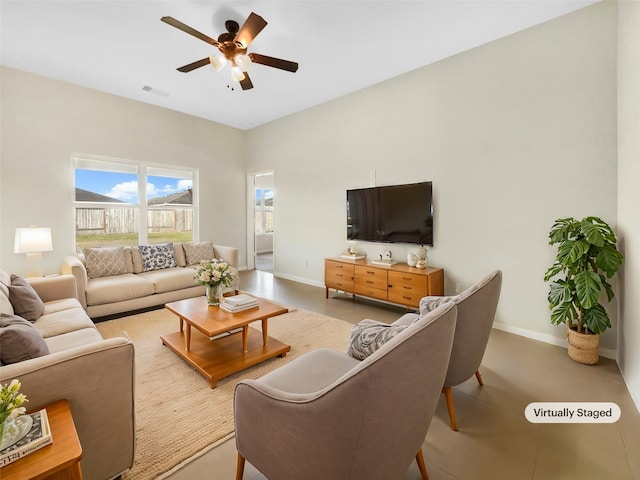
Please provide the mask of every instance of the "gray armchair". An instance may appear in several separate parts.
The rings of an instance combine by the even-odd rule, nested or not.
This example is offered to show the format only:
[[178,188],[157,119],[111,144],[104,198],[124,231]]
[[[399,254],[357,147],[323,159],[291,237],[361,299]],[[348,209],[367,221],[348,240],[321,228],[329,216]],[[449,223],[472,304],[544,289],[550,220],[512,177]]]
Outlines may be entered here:
[[424,297],[420,303],[420,313],[423,315],[435,309],[444,303],[453,302],[458,306],[458,313],[453,345],[448,369],[442,391],[445,395],[452,430],[457,430],[453,400],[452,387],[462,383],[474,375],[481,386],[483,382],[479,370],[487,345],[494,320],[501,289],[502,275],[501,270],[496,270],[457,296],[441,297]]
[[451,302],[419,318],[362,361],[332,349],[317,349],[302,356],[257,380],[243,380],[236,387],[234,400],[236,440],[238,452],[237,480],[243,479],[245,458],[268,478],[282,480],[377,480],[401,479],[415,457],[424,480],[428,478],[421,449],[440,394],[449,360],[456,319],[456,307]]

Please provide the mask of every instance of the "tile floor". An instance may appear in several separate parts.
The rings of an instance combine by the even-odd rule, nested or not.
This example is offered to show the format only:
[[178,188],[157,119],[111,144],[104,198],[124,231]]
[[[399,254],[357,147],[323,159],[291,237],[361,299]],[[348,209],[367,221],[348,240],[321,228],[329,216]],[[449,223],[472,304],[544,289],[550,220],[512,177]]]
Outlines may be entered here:
[[[485,385],[481,388],[473,378],[453,389],[459,432],[450,431],[445,401],[442,395],[423,446],[423,451],[431,480],[515,479],[640,480],[640,414],[633,403],[615,362],[604,357],[596,367],[579,365],[568,358],[565,349],[494,329],[491,336],[481,369]],[[350,296],[332,291],[329,299],[325,300],[324,289],[276,278],[264,271],[241,272],[241,285],[244,290],[291,305],[355,323],[365,318],[391,322],[404,313],[404,309],[360,299],[352,300]],[[524,418],[524,407],[533,401],[590,401],[613,402],[621,406],[621,420],[613,424],[531,424]],[[190,463],[171,476],[171,480],[182,480],[207,478],[217,480],[235,479],[236,452],[234,440],[230,440]],[[247,463],[244,480],[265,480],[263,476]],[[414,461],[402,480],[421,479]]]

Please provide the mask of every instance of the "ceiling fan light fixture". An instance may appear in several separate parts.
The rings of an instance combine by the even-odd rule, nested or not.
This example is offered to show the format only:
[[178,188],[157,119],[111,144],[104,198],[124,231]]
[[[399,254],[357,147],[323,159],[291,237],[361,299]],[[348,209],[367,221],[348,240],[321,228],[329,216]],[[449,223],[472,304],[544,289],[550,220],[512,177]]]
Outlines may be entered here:
[[231,69],[231,76],[232,80],[240,82],[241,81],[245,79],[245,75],[244,74],[240,68],[234,65]]
[[210,56],[209,59],[212,66],[216,71],[216,72],[220,72],[223,69],[227,62],[227,59],[223,56],[225,55],[218,55],[214,56]]
[[243,72],[247,72],[250,68],[252,64],[252,62],[248,54],[237,54],[234,58],[234,62],[237,67]]

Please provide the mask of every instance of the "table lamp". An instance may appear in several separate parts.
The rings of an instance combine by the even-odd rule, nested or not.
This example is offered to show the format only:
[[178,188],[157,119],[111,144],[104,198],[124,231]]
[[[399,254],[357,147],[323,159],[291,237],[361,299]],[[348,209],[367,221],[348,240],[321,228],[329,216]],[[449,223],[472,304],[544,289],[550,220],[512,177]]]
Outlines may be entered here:
[[47,227],[28,227],[26,228],[16,228],[14,248],[14,253],[22,253],[26,254],[27,260],[27,277],[42,277],[43,273],[41,263],[41,256],[42,252],[53,251],[52,242],[51,228]]

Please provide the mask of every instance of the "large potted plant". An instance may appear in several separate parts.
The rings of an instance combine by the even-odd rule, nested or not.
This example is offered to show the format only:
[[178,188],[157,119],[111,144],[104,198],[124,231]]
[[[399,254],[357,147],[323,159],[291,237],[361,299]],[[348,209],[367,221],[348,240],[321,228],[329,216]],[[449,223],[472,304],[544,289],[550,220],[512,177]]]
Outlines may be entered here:
[[623,256],[616,248],[617,239],[611,227],[600,218],[590,216],[583,219],[563,218],[556,220],[549,233],[549,245],[557,245],[557,253],[554,264],[546,271],[544,278],[546,282],[551,282],[548,296],[552,324],[566,323],[569,348],[569,356],[580,363],[589,364],[597,364],[599,357],[599,334],[611,327],[609,316],[600,300],[605,292],[608,303],[615,296],[612,287],[607,281],[617,272],[623,261]]

